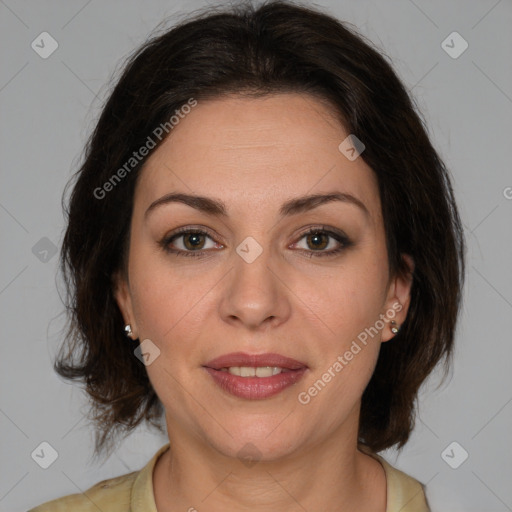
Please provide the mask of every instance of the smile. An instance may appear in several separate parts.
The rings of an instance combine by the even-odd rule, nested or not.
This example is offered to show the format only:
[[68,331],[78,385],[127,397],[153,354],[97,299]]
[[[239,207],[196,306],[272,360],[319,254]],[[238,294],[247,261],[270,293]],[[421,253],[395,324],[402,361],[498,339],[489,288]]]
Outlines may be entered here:
[[291,370],[275,366],[274,367],[268,366],[259,367],[239,366],[233,366],[228,368],[222,368],[221,371],[228,372],[233,375],[244,377],[259,377],[257,378],[270,377],[279,374],[283,372],[288,372]]

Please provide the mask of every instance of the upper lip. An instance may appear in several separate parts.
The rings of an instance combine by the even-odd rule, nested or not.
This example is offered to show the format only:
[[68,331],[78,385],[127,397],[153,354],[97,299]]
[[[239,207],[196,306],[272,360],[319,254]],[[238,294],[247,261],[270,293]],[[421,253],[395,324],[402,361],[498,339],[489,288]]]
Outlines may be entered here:
[[254,354],[249,354],[241,352],[234,352],[220,356],[208,362],[204,366],[214,369],[219,370],[223,368],[234,367],[260,367],[265,366],[287,368],[285,369],[295,370],[308,367],[307,365],[299,361],[276,353]]

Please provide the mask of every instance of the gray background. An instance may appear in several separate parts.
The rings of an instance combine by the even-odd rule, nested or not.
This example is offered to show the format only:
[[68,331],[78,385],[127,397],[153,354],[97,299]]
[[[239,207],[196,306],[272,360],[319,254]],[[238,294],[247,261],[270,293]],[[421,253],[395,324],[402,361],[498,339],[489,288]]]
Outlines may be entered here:
[[[104,465],[91,463],[92,432],[83,416],[87,409],[81,390],[58,379],[50,366],[61,338],[64,311],[57,290],[57,258],[50,249],[60,246],[64,222],[60,203],[63,186],[79,161],[80,153],[108,90],[107,82],[124,57],[143,41],[154,27],[168,15],[173,19],[208,3],[176,1],[38,1],[0,0],[1,68],[0,74],[1,150],[0,228],[2,233],[0,283],[1,330],[2,334],[0,425],[0,511],[21,511],[56,497],[85,490],[99,480],[139,469],[167,439],[142,429],[130,436]],[[398,72],[415,97],[427,123],[434,142],[452,172],[469,248],[467,283],[453,370],[444,384],[435,375],[421,391],[419,419],[412,438],[401,454],[391,450],[383,453],[389,461],[426,484],[433,511],[512,511],[512,431],[511,323],[512,313],[512,171],[512,4],[510,0],[364,1],[324,0],[318,3],[335,15],[354,24],[391,57]],[[60,46],[51,56],[44,60],[30,46],[42,31],[48,31]],[[47,469],[42,469],[30,455],[45,440],[58,451],[58,459]],[[448,55],[440,44],[455,30],[470,44],[457,59]],[[445,462],[460,463],[465,449],[470,457],[455,470]],[[459,444],[444,456],[440,455],[454,440]],[[453,52],[461,49],[460,42],[448,40]]]

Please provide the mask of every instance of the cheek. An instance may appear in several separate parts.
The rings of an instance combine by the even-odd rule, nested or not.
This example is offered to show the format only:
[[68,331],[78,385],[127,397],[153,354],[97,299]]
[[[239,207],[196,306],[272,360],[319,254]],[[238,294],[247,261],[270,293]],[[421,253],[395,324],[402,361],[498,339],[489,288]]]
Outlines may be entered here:
[[149,337],[154,336],[160,330],[159,327],[163,327],[163,323],[171,323],[174,309],[169,302],[169,288],[165,274],[159,273],[153,265],[148,263],[147,265],[134,265],[132,284],[132,297],[135,316],[136,316],[139,329],[144,336]]
[[180,328],[190,320],[187,316],[194,307],[200,296],[199,291],[189,282],[185,283],[170,273],[158,273],[155,268],[148,265],[146,269],[141,271],[134,283],[134,311],[141,334],[148,338],[167,343]]
[[162,264],[162,258],[158,253],[158,248],[153,249],[140,243],[138,235],[132,236],[133,243],[130,255],[129,273],[132,304],[141,338],[148,338],[157,342],[161,339],[162,333],[172,327],[176,308],[183,296],[182,291],[179,296],[175,293],[176,287],[172,285],[172,278],[168,268],[166,269]]
[[360,253],[348,259],[343,265],[333,268],[328,272],[306,279],[298,280],[296,284],[297,296],[302,299],[302,303],[319,317],[315,323],[320,323],[323,332],[329,335],[329,339],[337,338],[339,344],[344,345],[366,328],[374,325],[379,316],[385,301],[386,291],[386,268],[373,258],[364,257]]
[[207,327],[205,323],[212,320],[211,310],[212,306],[209,291],[214,290],[219,278],[214,271],[210,270],[200,264],[190,266],[188,270],[179,268],[163,255],[146,249],[133,257],[131,268],[131,283],[133,308],[141,338],[148,338],[157,344],[162,353],[168,352],[173,354],[172,360],[186,359],[192,352],[198,349],[196,340]]
[[329,318],[338,334],[338,341],[325,348],[330,353],[325,367],[338,376],[332,379],[334,383],[330,388],[331,398],[341,405],[346,401],[348,405],[356,397],[361,396],[373,373],[378,357],[381,345],[380,341],[383,324],[380,316],[385,299],[387,287],[387,268],[381,257],[373,257],[361,258],[344,272],[339,274],[333,286],[337,289],[330,294],[331,305],[329,309]]
[[142,336],[150,339],[161,340],[162,334],[173,327],[180,312],[186,302],[187,289],[183,284],[176,280],[174,274],[165,254],[152,237],[149,232],[139,225],[132,225],[129,267],[129,275],[133,309],[137,322],[137,326]]

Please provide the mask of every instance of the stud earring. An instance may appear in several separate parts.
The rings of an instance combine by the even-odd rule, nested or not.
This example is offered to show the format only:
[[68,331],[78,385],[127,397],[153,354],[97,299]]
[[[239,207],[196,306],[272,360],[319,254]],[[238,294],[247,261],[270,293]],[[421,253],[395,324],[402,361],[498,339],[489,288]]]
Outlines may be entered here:
[[124,329],[126,336],[131,338],[131,337],[133,333],[130,324],[126,324],[124,328]]
[[393,334],[397,334],[399,331],[400,327],[398,325],[397,327],[396,321],[392,320],[391,321],[391,331]]

